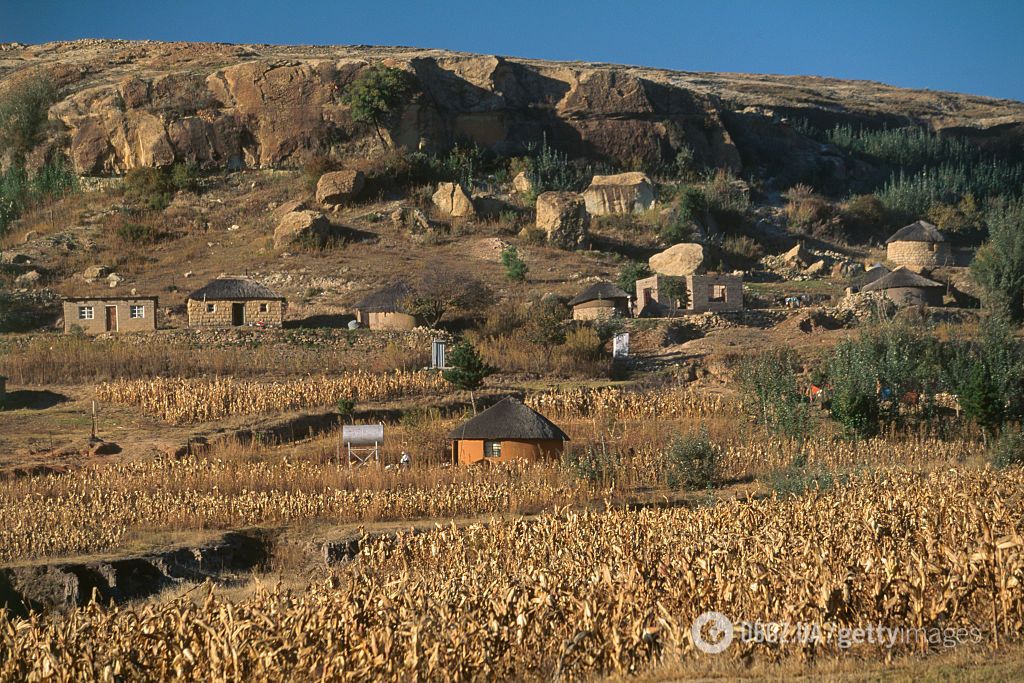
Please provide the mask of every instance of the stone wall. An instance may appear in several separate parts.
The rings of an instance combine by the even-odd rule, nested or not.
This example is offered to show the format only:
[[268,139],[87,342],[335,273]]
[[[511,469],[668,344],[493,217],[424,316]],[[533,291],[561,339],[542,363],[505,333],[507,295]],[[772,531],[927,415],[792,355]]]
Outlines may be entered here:
[[233,304],[244,304],[243,325],[250,325],[272,327],[282,327],[285,307],[285,302],[279,299],[232,301],[228,300],[202,301],[189,299],[187,305],[189,327],[198,328],[204,327],[209,328],[234,326],[233,319]]
[[[124,333],[156,331],[157,302],[156,298],[127,299],[86,299],[65,301],[63,305],[64,327],[65,333],[69,333],[77,328],[88,334],[99,334],[106,333],[107,307],[114,307],[116,311],[115,326],[110,332]],[[143,306],[143,318],[131,318],[131,306]],[[84,319],[79,316],[81,307],[92,307],[92,319]]]
[[404,313],[396,312],[370,312],[362,311],[359,315],[360,323],[371,330],[407,331],[416,328],[419,324],[415,317]]
[[887,244],[887,259],[897,265],[914,266],[928,266],[951,265],[955,262],[949,243],[943,243],[915,241],[899,241]]
[[[743,299],[742,278],[739,276],[724,274],[687,275],[688,304],[687,311],[697,313],[709,311],[713,312],[736,311],[743,309]],[[716,289],[721,293],[720,297],[715,297]]]
[[616,317],[629,317],[629,307],[627,302],[623,300],[609,300],[605,299],[585,302],[572,307],[573,319],[585,321],[606,320]]

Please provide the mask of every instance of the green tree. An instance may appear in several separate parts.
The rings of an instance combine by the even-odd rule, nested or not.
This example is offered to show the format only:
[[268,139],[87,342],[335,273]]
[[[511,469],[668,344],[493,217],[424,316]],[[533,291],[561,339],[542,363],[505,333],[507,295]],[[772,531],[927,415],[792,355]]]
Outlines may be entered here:
[[505,269],[506,276],[511,280],[517,282],[521,282],[525,281],[528,270],[528,266],[522,259],[519,254],[518,249],[514,246],[510,245],[501,252],[501,261]]
[[379,139],[385,147],[389,146],[382,132],[382,128],[393,122],[401,106],[407,99],[413,88],[413,79],[410,74],[400,69],[384,66],[373,66],[361,72],[344,94],[343,101],[349,106],[352,119],[357,122],[372,125]]
[[527,340],[541,347],[545,354],[545,363],[549,367],[554,348],[564,343],[566,339],[566,327],[569,316],[568,309],[554,298],[547,298],[540,301],[531,308],[525,325],[523,329]]
[[671,444],[665,454],[665,473],[667,486],[672,489],[684,488],[692,490],[705,489],[711,486],[719,476],[721,453],[719,448],[709,440],[707,433],[702,429],[699,433],[676,437]]
[[742,393],[744,408],[756,418],[758,422],[772,430],[793,437],[799,437],[806,434],[811,420],[807,404],[803,401],[795,379],[800,369],[800,361],[796,352],[788,348],[773,348],[742,358],[737,367],[736,374]]
[[998,316],[984,322],[980,339],[976,343],[950,342],[946,362],[947,385],[958,395],[964,414],[988,432],[997,431],[1010,421],[1024,417],[1024,362],[1021,345],[1014,337],[1011,326],[1005,318]]
[[971,272],[974,279],[984,290],[986,303],[994,312],[1007,314],[1016,322],[1024,321],[1024,202],[1018,201],[1000,206],[991,211],[987,221],[989,230],[989,241],[979,249],[971,265]]
[[448,382],[457,388],[469,392],[474,413],[476,414],[475,392],[482,386],[486,378],[495,373],[497,369],[485,363],[477,350],[467,340],[462,340],[451,349],[448,358],[449,368],[442,371],[442,377]]
[[420,273],[413,283],[411,294],[403,304],[406,312],[422,320],[430,327],[436,327],[451,310],[462,310],[468,312],[476,312],[493,303],[493,294],[487,286],[476,278],[448,269],[431,269]]
[[673,318],[679,310],[685,310],[689,304],[687,282],[685,277],[666,276],[662,280],[659,286],[659,300],[668,302],[669,314]]
[[56,99],[56,90],[51,80],[43,78],[30,78],[8,87],[0,96],[0,152],[5,152],[12,164],[20,166],[24,163],[25,156],[41,139],[47,125],[49,108]]
[[662,227],[659,234],[660,239],[669,244],[674,244],[692,241],[695,235],[697,225],[706,222],[707,205],[703,193],[697,188],[688,185],[682,190],[674,211],[667,224]]
[[640,262],[630,261],[623,265],[619,272],[617,284],[621,289],[630,294],[635,294],[636,284],[637,280],[651,276],[651,270],[647,264]]

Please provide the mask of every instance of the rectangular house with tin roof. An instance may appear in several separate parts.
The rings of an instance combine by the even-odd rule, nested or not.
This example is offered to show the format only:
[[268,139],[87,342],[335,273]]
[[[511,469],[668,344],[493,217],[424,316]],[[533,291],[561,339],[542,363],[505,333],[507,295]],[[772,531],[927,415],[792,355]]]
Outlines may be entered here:
[[79,331],[88,334],[147,332],[155,331],[158,300],[156,296],[140,296],[131,295],[111,297],[67,297],[63,302],[64,332],[68,333]]

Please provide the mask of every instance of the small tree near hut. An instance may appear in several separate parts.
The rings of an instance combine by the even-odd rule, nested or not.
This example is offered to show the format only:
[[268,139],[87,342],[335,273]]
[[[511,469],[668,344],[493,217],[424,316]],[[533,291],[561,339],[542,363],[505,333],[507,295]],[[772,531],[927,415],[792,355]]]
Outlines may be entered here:
[[487,377],[495,373],[497,369],[485,363],[477,350],[467,340],[462,340],[453,347],[448,357],[450,367],[442,372],[442,377],[448,382],[457,388],[469,392],[474,413],[476,415],[475,391],[481,387]]
[[413,281],[411,293],[403,303],[406,312],[422,320],[431,328],[437,327],[446,314],[454,310],[459,310],[469,313],[475,313],[489,306],[493,301],[493,294],[489,288],[478,279],[450,269],[437,269],[423,272]]
[[401,106],[405,101],[413,87],[412,77],[406,72],[397,68],[382,66],[374,66],[363,71],[346,91],[343,100],[350,108],[352,119],[357,122],[372,125],[379,139],[385,147],[390,146],[380,130],[394,121]]
[[529,268],[519,255],[518,249],[514,246],[507,246],[501,253],[501,261],[505,269],[506,276],[511,280],[515,282],[524,282]]

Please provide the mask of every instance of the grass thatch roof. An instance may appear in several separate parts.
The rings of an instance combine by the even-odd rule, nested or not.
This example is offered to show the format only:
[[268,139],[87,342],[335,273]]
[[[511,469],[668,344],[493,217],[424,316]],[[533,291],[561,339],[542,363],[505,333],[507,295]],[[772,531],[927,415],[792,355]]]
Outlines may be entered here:
[[850,282],[851,286],[858,289],[862,288],[872,283],[891,272],[889,268],[883,265],[878,265],[869,269],[853,278]]
[[231,278],[225,277],[216,279],[190,294],[187,299],[202,301],[202,300],[283,300],[285,299],[269,288],[253,280],[246,278]]
[[403,312],[405,303],[414,291],[406,282],[398,281],[364,297],[354,305],[354,309],[371,313],[384,312]]
[[904,267],[900,267],[861,288],[863,292],[902,288],[941,288],[946,286],[941,283],[936,282]]
[[525,405],[514,397],[508,397],[451,431],[448,437],[452,439],[522,440],[570,440],[560,428],[545,417]]
[[947,241],[946,237],[938,230],[937,226],[922,220],[919,220],[900,229],[887,240],[885,244],[904,241],[927,242],[941,243]]
[[609,282],[602,281],[591,285],[585,289],[570,301],[568,305],[573,306],[591,301],[602,300],[629,299],[629,294],[624,291],[614,284]]

